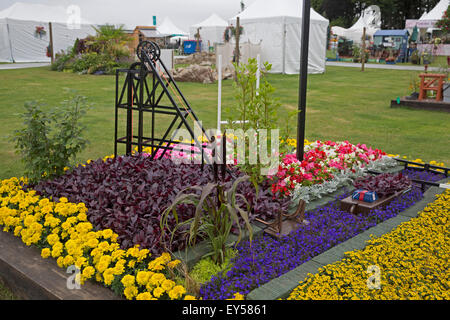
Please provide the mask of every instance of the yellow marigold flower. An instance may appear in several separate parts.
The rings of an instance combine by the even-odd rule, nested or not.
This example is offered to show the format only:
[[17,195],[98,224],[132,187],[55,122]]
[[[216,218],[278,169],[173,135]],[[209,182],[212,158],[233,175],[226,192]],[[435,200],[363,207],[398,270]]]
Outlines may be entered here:
[[93,238],[91,239],[89,239],[86,244],[88,246],[91,248],[95,248],[97,247],[99,242],[98,241],[97,239]]
[[162,266],[162,262],[161,259],[158,258],[152,261],[148,264],[148,269],[152,271],[160,271],[164,269],[165,268],[163,264]]
[[181,261],[177,259],[175,260],[174,260],[168,263],[167,266],[171,269],[175,268],[177,265],[181,263]]
[[109,243],[105,241],[103,241],[98,244],[98,248],[103,251],[107,251],[109,248]]
[[161,273],[155,273],[150,277],[149,282],[150,284],[154,286],[159,286],[165,279],[166,281],[165,275]]
[[137,261],[140,262],[144,260],[149,254],[149,250],[147,249],[141,249],[143,250],[139,250],[136,255]]
[[103,238],[108,239],[112,237],[113,233],[114,232],[110,229],[106,229],[102,231],[102,234]]
[[128,262],[128,267],[130,268],[134,268],[136,263],[136,260],[133,259]]
[[148,291],[146,292],[141,293],[136,296],[136,300],[153,300],[154,298]]
[[52,248],[52,257],[55,258],[59,257],[61,255],[63,248],[63,244],[59,241],[55,243]]
[[165,280],[161,283],[161,287],[166,291],[168,291],[172,289],[175,285],[175,282],[171,280],[167,279]]
[[84,257],[78,257],[76,260],[75,264],[78,268],[82,268],[84,266],[88,264],[87,259]]
[[245,300],[245,296],[238,292],[234,294],[233,297],[234,298],[228,299],[225,300]]
[[42,248],[41,255],[44,258],[48,258],[50,256],[51,252],[52,251],[48,248],[44,248],[43,250]]
[[164,293],[164,289],[160,287],[156,287],[153,291],[153,296],[156,298],[160,298],[163,293]]
[[171,257],[169,253],[165,252],[158,258],[161,259],[163,264],[165,264],[169,262],[170,260],[171,262]]
[[135,277],[131,275],[126,275],[122,278],[121,282],[124,286],[125,287],[129,287],[134,286],[135,282]]
[[125,254],[125,251],[121,249],[120,249],[113,251],[111,254],[112,260],[115,261],[123,258]]
[[21,227],[23,226],[17,226],[14,230],[14,234],[15,236],[19,236],[20,233],[23,228]]
[[57,258],[57,265],[61,268],[65,267],[64,266],[64,257],[61,256]]
[[110,242],[117,242],[118,236],[118,234],[117,233],[113,233],[113,234],[110,240],[112,241]]
[[24,220],[24,224],[27,228],[28,227],[33,223],[36,221],[35,217],[31,215],[28,215]]
[[146,271],[139,271],[136,276],[136,281],[139,285],[144,286],[148,283],[150,275],[150,273]]
[[61,224],[62,229],[66,231],[70,228],[71,228],[71,226],[69,222],[66,221]]
[[63,262],[64,266],[66,266],[66,267],[74,264],[74,259],[71,255],[67,255],[66,257],[65,255]]
[[81,275],[87,279],[91,278],[95,273],[95,269],[91,266],[88,266],[83,269],[81,274],[83,274]]
[[61,197],[59,200],[60,203],[67,203],[68,201],[69,200],[65,197]]
[[178,285],[173,288],[173,289],[169,291],[169,297],[173,300],[181,298],[181,297],[186,291],[184,287],[180,285]]
[[103,273],[104,284],[109,285],[113,282],[114,278],[114,269],[112,268],[108,268]]
[[185,295],[184,300],[197,300],[195,296],[189,295]]
[[124,292],[125,297],[129,300],[132,300],[138,293],[138,291],[137,287],[133,286],[128,286],[130,287],[125,287]]
[[112,259],[108,256],[102,256],[99,260],[99,261],[96,267],[97,270],[102,273],[103,272],[108,268],[111,260]]

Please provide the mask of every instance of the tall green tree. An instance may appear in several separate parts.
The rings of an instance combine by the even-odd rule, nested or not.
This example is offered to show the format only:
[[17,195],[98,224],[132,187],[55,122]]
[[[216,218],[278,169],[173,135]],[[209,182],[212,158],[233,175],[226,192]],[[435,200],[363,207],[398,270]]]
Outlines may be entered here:
[[353,22],[355,14],[354,4],[351,0],[312,0],[311,4],[314,9],[330,20],[330,26],[339,26],[347,28],[351,26]]

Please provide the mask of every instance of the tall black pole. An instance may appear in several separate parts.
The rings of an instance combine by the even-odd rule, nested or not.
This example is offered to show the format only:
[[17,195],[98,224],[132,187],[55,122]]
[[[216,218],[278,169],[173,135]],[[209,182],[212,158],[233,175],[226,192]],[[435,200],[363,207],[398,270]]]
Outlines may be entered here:
[[299,97],[297,135],[297,159],[303,162],[304,154],[304,150],[305,130],[307,90],[308,66],[309,35],[310,29],[310,9],[311,7],[310,0],[303,0],[301,39],[300,69],[299,82]]

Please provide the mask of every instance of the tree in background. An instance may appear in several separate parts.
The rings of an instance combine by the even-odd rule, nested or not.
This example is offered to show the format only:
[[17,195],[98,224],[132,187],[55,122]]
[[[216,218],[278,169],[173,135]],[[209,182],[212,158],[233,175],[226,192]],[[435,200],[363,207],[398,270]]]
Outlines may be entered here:
[[354,5],[352,0],[312,0],[311,4],[314,9],[325,17],[330,20],[330,26],[339,26],[347,28],[351,26],[353,22],[355,15]]
[[442,33],[446,35],[450,34],[450,5],[446,11],[445,11],[443,16],[442,19],[437,22],[436,27],[442,29]]
[[377,5],[380,7],[382,18],[382,29],[404,29],[406,19],[419,19],[424,12],[429,12],[440,0],[374,0],[370,1],[350,0],[354,3],[355,12],[359,13],[370,5]]
[[382,16],[382,29],[404,29],[406,19],[419,19],[424,12],[429,12],[440,0],[312,0],[311,4],[314,9],[330,20],[330,25],[348,28],[356,22],[363,10],[371,5],[377,5],[380,7]]

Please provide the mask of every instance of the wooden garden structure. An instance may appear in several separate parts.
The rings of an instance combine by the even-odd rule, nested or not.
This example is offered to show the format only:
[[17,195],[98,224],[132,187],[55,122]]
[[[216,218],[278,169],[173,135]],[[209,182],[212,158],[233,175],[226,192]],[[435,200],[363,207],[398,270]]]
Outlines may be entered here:
[[420,83],[419,100],[423,100],[427,98],[427,92],[432,91],[436,92],[436,96],[435,101],[443,101],[443,86],[446,76],[445,74],[438,74],[424,73],[419,75],[420,79]]

